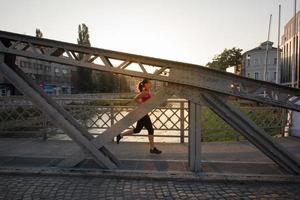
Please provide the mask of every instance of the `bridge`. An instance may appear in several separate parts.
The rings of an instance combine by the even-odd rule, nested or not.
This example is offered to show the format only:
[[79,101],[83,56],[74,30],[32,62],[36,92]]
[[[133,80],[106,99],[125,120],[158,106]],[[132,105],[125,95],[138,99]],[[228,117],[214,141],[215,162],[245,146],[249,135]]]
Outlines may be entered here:
[[[8,80],[35,104],[40,110],[44,112],[54,125],[60,128],[80,147],[78,151],[56,165],[60,167],[73,167],[87,158],[91,158],[98,164],[100,168],[113,170],[119,168],[120,162],[107,145],[114,137],[134,123],[143,116],[159,106],[174,95],[189,100],[189,106],[189,169],[198,173],[202,167],[201,158],[201,132],[202,128],[199,122],[201,116],[202,106],[207,106],[267,156],[290,174],[300,175],[300,164],[296,157],[259,127],[239,109],[231,104],[227,99],[231,96],[258,102],[295,111],[300,111],[300,106],[296,104],[300,97],[300,90],[271,83],[247,78],[224,72],[216,71],[202,66],[142,56],[96,48],[82,46],[63,42],[0,31],[0,70]],[[152,98],[135,109],[95,138],[62,107],[49,96],[15,64],[16,56],[29,58],[107,72],[135,77],[146,78],[165,82],[168,84]]]

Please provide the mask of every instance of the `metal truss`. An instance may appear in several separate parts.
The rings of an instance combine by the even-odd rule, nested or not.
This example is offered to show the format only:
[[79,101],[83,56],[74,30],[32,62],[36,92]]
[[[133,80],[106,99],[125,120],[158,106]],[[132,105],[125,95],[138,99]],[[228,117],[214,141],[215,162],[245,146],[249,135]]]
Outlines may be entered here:
[[102,167],[112,169],[117,168],[119,163],[117,159],[107,150],[105,146],[102,145],[101,148],[97,148],[90,142],[93,138],[93,136],[89,134],[87,130],[82,127],[74,118],[52,99],[45,94],[36,84],[33,80],[28,77],[24,72],[17,67],[10,63],[9,67],[4,61],[11,59],[11,57],[5,57],[9,59],[5,59],[4,54],[0,54],[0,70],[8,80],[12,82],[22,93],[28,97],[51,119],[52,123],[59,127],[63,130],[78,144],[85,153],[89,155]]
[[[112,169],[118,167],[118,160],[103,145],[153,109],[157,107],[174,93],[189,100],[193,103],[191,108],[192,118],[190,124],[191,139],[193,140],[190,158],[194,159],[192,168],[196,171],[201,170],[200,159],[201,151],[199,138],[201,138],[201,127],[196,123],[201,109],[198,104],[206,104],[217,114],[234,128],[242,134],[253,144],[282,167],[291,173],[300,174],[300,165],[296,159],[242,113],[224,100],[230,95],[293,110],[300,111],[300,106],[295,103],[299,100],[299,89],[282,86],[267,82],[255,80],[209,69],[201,66],[141,56],[95,48],[86,47],[62,42],[38,38],[0,31],[0,66],[0,70],[11,82],[34,102],[41,110],[45,112],[55,125],[61,128],[83,149],[59,164],[63,166],[75,166],[88,156],[93,158],[100,165]],[[147,78],[168,82],[168,86],[151,99],[123,118],[95,139],[60,106],[50,98],[14,64],[15,55],[52,62],[81,67],[131,76]]]
[[253,121],[249,118],[238,109],[220,98],[218,96],[206,93],[202,93],[202,101],[206,103],[212,110],[229,124],[236,130],[240,132],[246,139],[254,145],[272,160],[284,169],[290,173],[295,174],[300,174],[300,164],[296,158],[282,146],[278,143],[269,135],[262,129],[252,122]]
[[210,91],[216,92],[222,94],[230,95],[246,99],[268,104],[293,110],[300,111],[300,105],[295,104],[299,99],[300,93],[298,89],[283,86],[267,82],[247,78],[224,72],[213,70],[202,66],[172,61],[142,56],[119,52],[101,49],[82,46],[51,40],[33,37],[12,33],[0,31],[0,53],[5,53],[52,62],[98,70],[138,77],[148,78],[161,81],[196,87]]
[[[251,143],[255,146],[267,156],[288,172],[294,174],[300,174],[300,164],[296,157],[278,143],[269,135],[261,128],[258,127],[254,122],[241,111],[236,107],[227,102],[225,97],[217,94],[209,93],[205,91],[194,88],[181,86],[177,86],[181,96],[186,98],[195,103],[201,104],[207,106],[212,110],[220,117],[241,134]],[[201,147],[195,147],[195,149],[199,148]]]
[[[176,89],[170,86],[168,86],[159,92],[152,98],[143,104],[143,105],[138,107],[133,111],[128,114],[123,118],[101,134],[91,141],[97,148],[101,148],[103,144],[110,141],[124,130],[144,116],[152,110],[157,107],[164,103],[164,102],[174,94],[175,90]],[[75,166],[86,158],[84,154],[80,151],[78,151],[60,163],[59,166],[64,167],[66,167]]]

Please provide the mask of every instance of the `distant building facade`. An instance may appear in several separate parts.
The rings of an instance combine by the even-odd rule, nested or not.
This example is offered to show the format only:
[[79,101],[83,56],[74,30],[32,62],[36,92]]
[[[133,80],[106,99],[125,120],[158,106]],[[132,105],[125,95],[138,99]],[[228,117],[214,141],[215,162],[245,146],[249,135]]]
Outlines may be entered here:
[[51,63],[43,61],[21,57],[16,57],[16,64],[38,84],[46,93],[55,95],[66,94],[71,94],[71,66],[68,66],[56,63]]
[[281,83],[285,85],[291,85],[292,78],[292,66],[295,61],[295,70],[294,72],[295,76],[294,81],[295,79],[295,86],[299,86],[299,67],[300,65],[299,54],[300,40],[299,42],[300,28],[300,10],[296,15],[297,22],[296,27],[296,31],[294,31],[295,23],[295,19],[294,17],[288,21],[284,28],[284,33],[282,37],[281,38],[281,50],[282,48],[281,57],[282,57],[281,64]]
[[226,67],[226,72],[227,72],[239,75],[238,67],[236,66],[232,66],[227,68]]
[[[16,64],[19,68],[33,79],[46,93],[54,95],[65,94],[71,94],[71,75],[72,75],[71,71],[72,67],[59,64],[55,63],[50,63],[43,61],[21,57],[16,57]],[[5,96],[16,95],[20,94],[16,88],[8,81],[7,81],[3,75],[0,75],[0,96]]]
[[[266,49],[268,46],[268,53],[267,68],[266,81],[272,82],[276,83],[276,66],[278,61],[277,54],[277,48],[273,47],[273,42],[269,41],[267,41],[262,43],[261,42],[260,46],[245,52],[242,56],[242,66],[241,75],[246,77],[255,79],[260,80],[264,80],[264,71],[266,64]],[[279,75],[279,81],[280,79],[280,72]]]

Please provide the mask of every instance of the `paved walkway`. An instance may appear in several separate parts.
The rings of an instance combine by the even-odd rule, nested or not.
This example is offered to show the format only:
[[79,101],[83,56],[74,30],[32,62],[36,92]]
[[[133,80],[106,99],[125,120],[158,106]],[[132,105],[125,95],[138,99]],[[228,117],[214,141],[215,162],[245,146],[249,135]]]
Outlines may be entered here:
[[14,175],[0,175],[0,200],[15,200],[19,199],[28,200],[39,200],[43,199],[48,200],[72,200],[107,199],[126,199],[130,200],[141,199],[186,199],[190,200],[197,199],[261,199],[280,200],[285,199],[289,200],[300,199],[300,195],[299,184],[285,184],[249,182],[201,182],[152,180],[122,179],[90,177],[49,176],[44,176],[40,175],[36,176]]
[[[122,143],[118,145],[114,143],[108,144],[109,149],[122,161],[121,169],[118,173],[136,174],[136,176],[125,176],[119,175],[113,176],[115,172],[96,173],[99,168],[93,161],[87,160],[78,168],[81,173],[70,171],[56,171],[54,165],[80,148],[71,141],[44,140],[38,139],[8,139],[0,138],[0,200],[35,199],[53,199],[57,200],[64,199],[80,200],[91,199],[190,199],[270,199],[300,199],[300,181],[287,182],[288,178],[280,182],[252,181],[227,181],[227,177],[218,182],[213,178],[206,179],[192,175],[193,178],[184,178],[189,171],[187,162],[188,154],[188,144],[158,144],[163,151],[162,155],[151,155],[148,151],[148,144],[142,143]],[[275,164],[255,148],[247,142],[230,142],[226,143],[203,143],[203,174],[216,173],[231,175],[237,174],[246,177],[242,180],[248,180],[254,174],[258,176],[289,177]],[[297,157],[300,158],[300,138],[282,138],[277,141],[284,146]],[[176,170],[179,178],[161,178],[158,174],[164,172],[171,172]],[[137,175],[143,171],[148,172]],[[42,171],[47,168],[50,171]],[[180,177],[180,173],[186,174]],[[246,174],[252,174],[247,178]],[[53,174],[50,170],[55,169]],[[34,171],[35,167],[39,170]]]
[[[203,143],[203,151],[202,155],[203,165],[203,172],[208,173],[225,173],[248,174],[281,175],[285,172],[262,153],[249,143],[245,141],[243,142],[225,142]],[[63,159],[80,149],[73,141],[59,140],[23,139],[14,139],[0,138],[0,168],[21,167],[53,167]],[[162,143],[158,144],[159,148],[164,152],[160,155],[155,155],[149,154],[149,148],[147,143],[133,143],[125,142],[118,145],[112,142],[108,144],[108,148],[121,160],[121,170],[135,170],[168,171],[189,171],[188,162],[188,144],[170,144]],[[300,138],[282,138],[277,141],[284,146],[296,156],[300,159]],[[80,166],[84,168],[99,168],[94,162],[88,160]]]

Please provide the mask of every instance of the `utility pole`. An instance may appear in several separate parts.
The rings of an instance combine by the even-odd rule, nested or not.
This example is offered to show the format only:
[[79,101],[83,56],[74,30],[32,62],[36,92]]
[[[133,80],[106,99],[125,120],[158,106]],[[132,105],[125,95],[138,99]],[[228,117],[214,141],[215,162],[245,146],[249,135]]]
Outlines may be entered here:
[[270,16],[269,22],[268,33],[266,46],[265,61],[264,76],[264,81],[267,81],[267,76],[268,70],[267,72],[268,62],[268,51],[269,45],[270,35],[271,23],[272,17],[272,13]]
[[280,36],[281,20],[281,5],[279,5],[279,10],[278,25],[278,31],[277,46],[277,56],[276,71],[276,84],[279,84],[279,69],[281,61],[280,50]]

